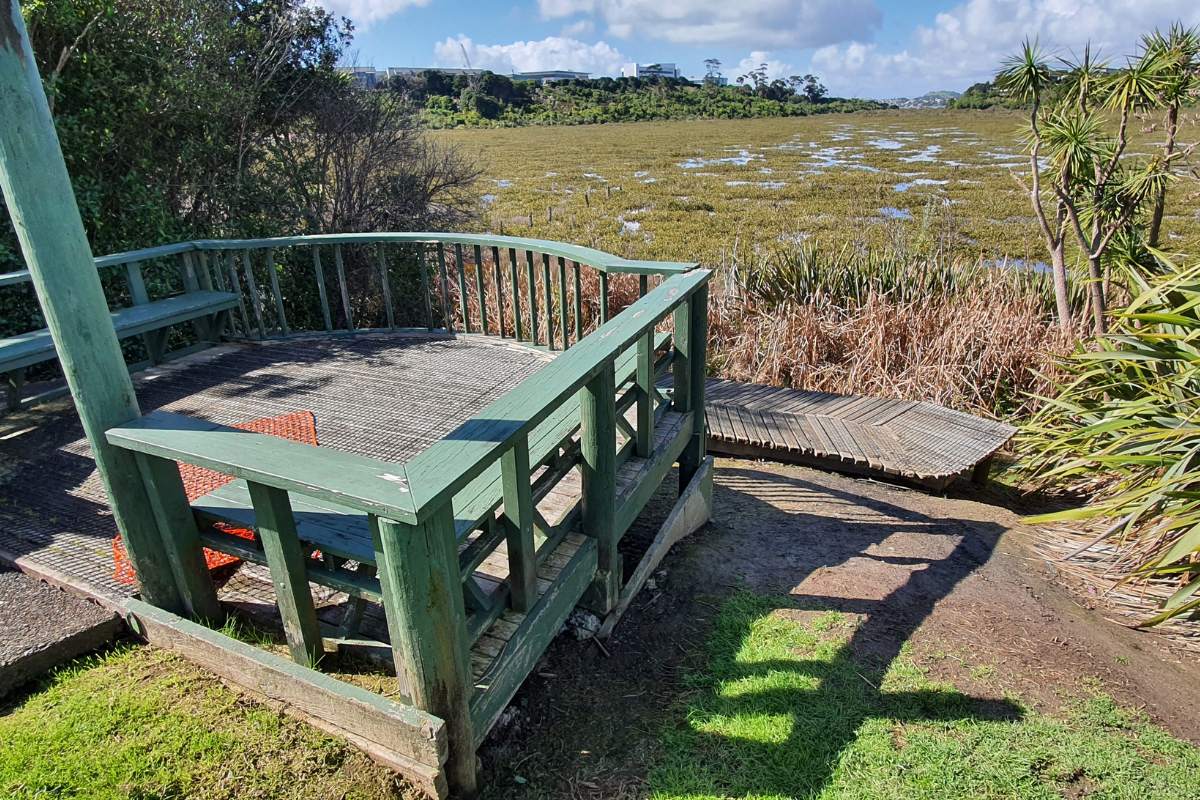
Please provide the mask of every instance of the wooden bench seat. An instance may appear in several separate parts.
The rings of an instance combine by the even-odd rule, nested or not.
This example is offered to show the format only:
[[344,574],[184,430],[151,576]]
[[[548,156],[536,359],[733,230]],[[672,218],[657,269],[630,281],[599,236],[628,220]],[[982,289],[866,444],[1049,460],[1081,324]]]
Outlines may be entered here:
[[[126,338],[137,335],[163,332],[172,325],[208,317],[215,318],[239,305],[237,297],[234,293],[206,290],[198,290],[176,296],[121,309],[110,313],[118,338]],[[24,368],[55,359],[57,354],[49,330],[43,329],[0,339],[0,374],[6,375],[9,389],[8,403],[10,410],[16,406]],[[213,334],[220,330],[214,326]]]

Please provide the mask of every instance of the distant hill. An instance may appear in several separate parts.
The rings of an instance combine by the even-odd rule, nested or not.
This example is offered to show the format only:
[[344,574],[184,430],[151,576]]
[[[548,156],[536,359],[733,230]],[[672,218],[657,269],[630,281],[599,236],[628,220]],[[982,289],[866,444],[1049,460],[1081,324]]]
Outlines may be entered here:
[[900,97],[882,101],[900,108],[915,109],[946,108],[954,100],[960,97],[961,93],[949,90],[931,91],[916,98]]

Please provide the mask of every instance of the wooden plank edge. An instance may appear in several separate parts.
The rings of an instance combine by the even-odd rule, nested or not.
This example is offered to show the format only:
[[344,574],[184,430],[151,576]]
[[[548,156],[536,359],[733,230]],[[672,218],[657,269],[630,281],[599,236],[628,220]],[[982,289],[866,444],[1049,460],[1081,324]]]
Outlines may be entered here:
[[474,727],[475,747],[479,746],[566,620],[591,582],[598,568],[596,539],[588,538],[579,548],[554,582],[520,623],[497,660],[484,676],[478,681],[470,705]]
[[0,547],[0,562],[5,562],[27,575],[96,603],[106,610],[111,611],[124,619],[126,611],[125,605],[126,599],[112,594],[93,584],[79,577],[42,563],[28,555],[18,555]]
[[616,605],[606,618],[595,636],[601,639],[607,639],[641,588],[672,547],[677,543],[705,525],[711,517],[714,460],[712,456],[707,456],[678,499],[639,563],[621,591]]
[[368,741],[377,758],[385,756],[404,769],[397,770],[427,783],[433,772],[440,772],[449,748],[443,720],[419,709],[385,699],[362,688],[308,668],[131,597],[125,604],[125,617],[133,631],[154,645],[171,649],[210,672],[256,696],[268,698],[309,717],[318,718],[351,741]]

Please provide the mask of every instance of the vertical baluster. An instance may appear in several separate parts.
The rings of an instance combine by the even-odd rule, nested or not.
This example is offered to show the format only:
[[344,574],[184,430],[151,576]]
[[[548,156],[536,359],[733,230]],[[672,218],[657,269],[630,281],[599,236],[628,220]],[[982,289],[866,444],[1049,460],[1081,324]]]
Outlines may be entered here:
[[444,328],[448,333],[454,331],[449,309],[449,284],[444,243],[438,242],[436,248],[439,265],[440,275],[441,297],[441,308],[443,315],[443,324]]
[[457,278],[457,285],[459,293],[460,308],[460,312],[462,316],[462,329],[465,334],[471,332],[468,310],[468,302],[463,251],[461,243],[455,243],[455,254]]
[[319,245],[312,245],[311,250],[312,260],[319,297],[324,328],[327,332],[332,330],[332,320],[331,311],[329,306],[324,272],[321,258]]
[[518,341],[523,340],[523,329],[521,317],[520,292],[519,282],[517,253],[514,247],[508,249],[509,256],[512,297],[512,311],[514,320],[514,336]]
[[483,266],[481,245],[474,245],[473,251],[477,294],[480,314],[480,332],[486,335],[488,331],[488,326],[485,279],[485,272]]
[[287,491],[250,481],[248,486],[255,517],[255,528],[268,563],[290,653],[295,662],[314,667],[323,655],[322,640],[307,577],[306,557],[299,540]]
[[555,340],[554,325],[552,316],[553,298],[550,258],[549,253],[542,253],[543,290],[544,298],[544,310],[547,344],[550,351],[555,349]]
[[127,284],[131,299],[133,305],[142,305],[149,302],[148,292],[145,284],[141,269],[141,262],[134,262],[125,264]]
[[196,273],[193,257],[191,252],[183,252],[180,259],[181,265],[180,272],[184,286],[185,292],[193,292],[199,290],[199,282]]
[[341,244],[336,244],[335,249],[335,267],[347,330],[354,331],[355,329],[345,271],[343,250]]
[[[692,436],[679,457],[679,478],[681,491],[687,486],[703,461],[705,454],[706,425],[705,420],[705,399],[707,316],[708,285],[702,285],[676,312],[676,348],[681,337],[687,342],[683,368],[677,368],[674,373],[675,394],[679,392],[681,385],[686,384],[687,388],[681,410],[693,412]],[[685,309],[684,326],[680,326],[680,312]]]
[[214,290],[212,276],[209,269],[207,254],[203,251],[198,251],[196,254],[199,263],[199,267],[197,271],[197,278],[200,289],[208,291]]
[[638,275],[639,285],[639,297],[644,297],[648,290],[648,276],[644,274]]
[[530,467],[527,437],[523,435],[501,456],[503,512],[508,524],[506,537],[509,567],[509,580],[513,610],[523,613],[529,611],[537,600],[535,548],[533,526],[533,506],[530,484]]
[[394,311],[392,301],[389,272],[384,243],[380,242],[376,246],[379,271],[384,302],[386,319],[389,330],[395,330]]
[[205,269],[211,271],[214,287],[220,291],[228,291],[225,281],[226,277],[225,272],[221,267],[222,262],[221,251],[218,250],[213,252],[211,267],[206,256],[205,261]]
[[278,271],[275,264],[274,253],[274,248],[268,248],[266,252],[266,265],[277,315],[278,326],[282,336],[287,337],[290,333],[285,314],[283,301],[278,278]]
[[492,246],[492,257],[495,289],[497,301],[497,325],[500,337],[505,339],[504,312],[502,274],[500,252],[497,246]]
[[598,547],[598,568],[592,586],[583,599],[590,609],[603,615],[615,606],[621,582],[621,560],[615,523],[616,487],[616,425],[614,364],[610,360],[580,391],[581,412],[582,496],[583,513],[582,532],[596,539]]
[[654,369],[655,355],[653,346],[655,330],[652,325],[637,341],[637,361],[636,376],[637,388],[636,411],[636,454],[644,458],[648,457],[653,449],[654,441]]
[[570,345],[569,338],[568,295],[565,258],[559,256],[558,262],[559,306],[560,325],[562,346],[565,351]]
[[526,250],[526,257],[527,279],[528,283],[527,292],[527,303],[529,307],[531,343],[536,345],[538,341],[538,311],[536,281],[534,262],[534,252]]
[[262,310],[262,301],[254,275],[252,261],[248,250],[241,250],[243,269],[246,279],[247,286],[258,332],[258,338],[261,340],[266,338],[265,325]]
[[444,719],[450,744],[446,772],[451,792],[465,796],[474,796],[476,785],[476,760],[469,702],[472,686],[462,586],[459,576],[453,513],[448,502],[420,525],[409,525],[373,516],[368,517],[373,537],[384,609],[397,673],[404,692],[415,706]]
[[244,335],[250,336],[250,325],[249,316],[245,305],[243,289],[237,271],[237,254],[231,250],[225,253],[226,269],[231,290],[236,294],[237,298],[241,329]]
[[583,321],[581,288],[581,268],[579,262],[572,262],[573,272],[574,305],[575,327],[575,334],[576,344],[583,339]]
[[429,277],[429,269],[427,260],[425,243],[421,242],[416,244],[418,268],[420,272],[421,293],[423,299],[427,331],[434,330],[430,284]]
[[609,297],[608,288],[609,278],[607,272],[601,271],[599,275],[600,309],[600,319],[601,325],[609,320]]

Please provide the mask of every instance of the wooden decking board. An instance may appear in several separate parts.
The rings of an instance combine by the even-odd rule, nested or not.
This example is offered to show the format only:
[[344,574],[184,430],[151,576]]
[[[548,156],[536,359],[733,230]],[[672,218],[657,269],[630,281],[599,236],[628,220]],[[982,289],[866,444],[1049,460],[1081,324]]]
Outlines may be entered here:
[[931,403],[796,390],[710,379],[707,383],[709,449],[720,454],[725,446],[733,454],[797,459],[804,463],[863,474],[875,474],[905,480],[939,490],[989,457],[1015,433],[1015,429],[1001,423],[964,414]]

